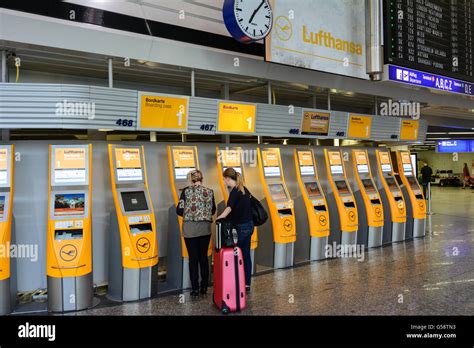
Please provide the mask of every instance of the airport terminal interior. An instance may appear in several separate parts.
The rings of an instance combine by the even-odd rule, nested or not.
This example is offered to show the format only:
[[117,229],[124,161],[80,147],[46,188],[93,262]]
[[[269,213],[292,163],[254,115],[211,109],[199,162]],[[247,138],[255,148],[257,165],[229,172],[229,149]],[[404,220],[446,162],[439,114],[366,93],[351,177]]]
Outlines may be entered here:
[[[251,238],[252,282],[244,310],[230,315],[473,315],[474,311],[474,58],[472,53],[474,1],[429,1],[261,0],[46,1],[41,5],[23,1],[0,1],[0,315],[102,316],[107,315],[222,315],[213,302],[213,266],[217,216],[225,209],[230,193],[222,173],[231,167],[242,176],[245,185],[269,215],[265,223],[255,227]],[[175,212],[183,189],[189,185],[188,172],[201,170],[204,185],[213,190],[217,207],[212,223],[208,257],[211,270],[209,289],[206,295],[191,296],[188,252],[183,235],[183,220]]]

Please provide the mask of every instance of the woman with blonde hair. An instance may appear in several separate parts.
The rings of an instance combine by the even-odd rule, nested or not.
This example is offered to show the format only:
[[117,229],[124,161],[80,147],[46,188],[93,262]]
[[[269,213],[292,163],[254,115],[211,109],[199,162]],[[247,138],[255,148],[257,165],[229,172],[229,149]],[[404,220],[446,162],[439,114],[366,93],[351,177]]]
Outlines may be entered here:
[[223,212],[219,215],[217,219],[224,219],[229,218],[231,222],[236,228],[238,235],[238,246],[242,251],[244,263],[246,287],[246,291],[250,291],[252,267],[252,263],[250,250],[251,242],[251,237],[254,230],[250,192],[245,188],[242,175],[233,168],[227,168],[223,174],[225,184],[231,189],[226,207]]
[[[183,217],[182,233],[189,256],[189,270],[192,287],[191,297],[198,296],[199,292],[206,295],[209,278],[209,265],[207,253],[211,235],[211,231],[212,217],[215,213],[216,207],[213,190],[202,185],[203,179],[202,171],[197,170],[193,170],[186,175],[190,186],[185,187],[182,191],[178,205],[176,209],[178,215]],[[201,276],[201,283],[199,286],[199,268]]]

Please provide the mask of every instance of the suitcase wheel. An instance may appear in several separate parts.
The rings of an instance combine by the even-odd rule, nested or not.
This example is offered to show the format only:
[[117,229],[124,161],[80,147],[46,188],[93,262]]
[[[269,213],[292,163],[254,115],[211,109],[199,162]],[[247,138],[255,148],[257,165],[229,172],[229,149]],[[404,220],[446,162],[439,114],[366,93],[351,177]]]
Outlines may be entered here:
[[230,308],[228,307],[224,301],[222,301],[222,306],[221,310],[222,314],[228,314],[230,312]]

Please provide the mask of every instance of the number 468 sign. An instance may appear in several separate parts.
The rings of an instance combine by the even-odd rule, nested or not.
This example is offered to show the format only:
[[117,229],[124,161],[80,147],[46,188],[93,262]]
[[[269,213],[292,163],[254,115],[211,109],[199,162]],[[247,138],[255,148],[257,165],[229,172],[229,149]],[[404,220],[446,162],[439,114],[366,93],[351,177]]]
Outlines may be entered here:
[[149,94],[140,93],[139,98],[138,113],[138,129],[144,130],[175,131],[186,131],[188,127],[188,111],[189,97],[167,95]]

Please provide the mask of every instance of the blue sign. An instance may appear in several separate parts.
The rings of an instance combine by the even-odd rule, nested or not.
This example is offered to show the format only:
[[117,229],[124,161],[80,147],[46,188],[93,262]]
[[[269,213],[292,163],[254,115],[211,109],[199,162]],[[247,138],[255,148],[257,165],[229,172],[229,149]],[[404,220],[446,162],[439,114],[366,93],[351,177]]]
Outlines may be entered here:
[[425,87],[438,90],[472,96],[474,95],[474,84],[464,81],[454,79],[410,69],[400,67],[392,65],[389,65],[389,80],[421,87]]
[[474,148],[474,140],[442,140],[438,141],[438,152],[441,153],[465,152],[473,152]]

